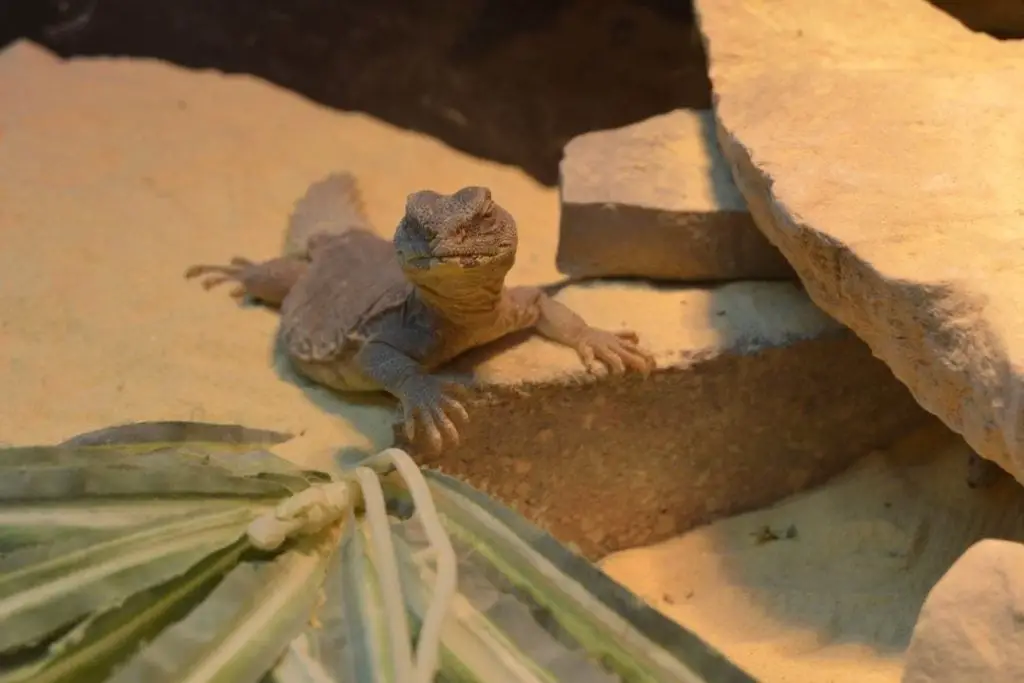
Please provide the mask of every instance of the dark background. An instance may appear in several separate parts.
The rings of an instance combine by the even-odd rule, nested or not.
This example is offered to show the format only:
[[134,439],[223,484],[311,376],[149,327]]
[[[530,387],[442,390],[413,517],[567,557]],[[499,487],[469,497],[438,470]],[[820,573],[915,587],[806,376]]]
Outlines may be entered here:
[[[429,134],[464,152],[520,167],[544,184],[555,185],[562,147],[572,137],[585,131],[620,126],[678,107],[703,108],[710,106],[710,86],[689,0],[0,0],[0,46],[26,36],[63,55],[121,55],[155,57],[186,66],[252,73],[331,107],[365,112],[398,126]],[[1018,3],[1024,27],[1024,0],[933,0],[952,13],[966,12],[964,22],[985,23],[977,8]],[[992,30],[1003,37],[1015,37],[1015,31]]]

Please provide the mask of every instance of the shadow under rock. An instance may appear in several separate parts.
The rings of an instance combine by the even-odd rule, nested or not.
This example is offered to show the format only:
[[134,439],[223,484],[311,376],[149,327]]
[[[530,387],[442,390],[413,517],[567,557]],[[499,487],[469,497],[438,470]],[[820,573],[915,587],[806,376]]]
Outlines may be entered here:
[[[721,562],[717,567],[747,599],[779,622],[814,629],[821,644],[860,643],[887,654],[899,654],[908,646],[919,612],[932,587],[970,546],[986,537],[1024,542],[1024,490],[1008,476],[989,489],[970,489],[965,481],[968,446],[936,419],[882,453],[872,453],[826,486],[789,498],[776,505],[723,522],[709,537]],[[757,538],[757,531],[765,527],[780,532],[769,544]],[[793,529],[793,538],[784,537],[787,526]]]
[[[69,0],[63,31],[44,30],[56,20],[41,9],[51,1],[0,0],[11,16],[5,38],[26,34],[62,55],[121,55],[159,58],[188,67],[250,73],[338,109],[364,112],[397,126],[428,134],[466,153],[519,167],[545,185],[556,185],[563,144],[582,132],[620,126],[680,107],[709,108],[710,89],[702,47],[695,32],[690,2],[663,0],[612,0],[596,3],[579,0],[437,0],[427,3],[404,0],[300,0],[288,3],[257,0]],[[88,17],[86,22],[70,21],[80,14]]]
[[[298,0],[289,3],[253,0],[0,0],[0,47],[19,37],[29,37],[64,56],[99,55],[154,57],[187,67],[253,74],[330,107],[366,113],[400,127],[430,135],[465,153],[519,167],[544,185],[555,186],[564,143],[580,133],[622,126],[678,108],[709,109],[711,102],[706,60],[695,24],[691,1],[679,0],[443,0],[426,3],[409,0]],[[1024,7],[1009,0],[931,0],[933,4],[970,27],[1004,39],[1024,36]]]

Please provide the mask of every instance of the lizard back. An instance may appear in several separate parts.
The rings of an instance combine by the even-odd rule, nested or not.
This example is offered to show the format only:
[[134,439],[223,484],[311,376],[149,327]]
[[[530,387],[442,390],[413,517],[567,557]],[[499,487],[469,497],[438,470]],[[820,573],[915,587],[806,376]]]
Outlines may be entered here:
[[[349,173],[336,173],[315,184],[297,204],[290,223],[287,241],[298,253],[308,253],[310,266],[282,303],[279,332],[283,343],[295,360],[316,363],[342,363],[367,335],[370,323],[384,313],[401,307],[412,290],[398,263],[392,242],[374,233],[363,213],[355,178]],[[311,249],[310,239],[319,236]]]

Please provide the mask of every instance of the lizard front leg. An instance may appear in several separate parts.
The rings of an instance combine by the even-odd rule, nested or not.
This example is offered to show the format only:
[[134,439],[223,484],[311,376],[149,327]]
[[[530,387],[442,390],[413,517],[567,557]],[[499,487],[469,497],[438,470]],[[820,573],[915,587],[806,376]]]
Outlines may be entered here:
[[291,257],[276,258],[262,263],[255,263],[245,258],[237,257],[231,260],[230,265],[196,265],[189,268],[184,275],[188,279],[203,276],[202,286],[207,290],[226,282],[233,281],[239,283],[229,294],[238,299],[248,296],[274,307],[279,307],[291,289],[308,268],[308,262],[302,259]]
[[419,431],[424,435],[433,452],[439,452],[446,442],[454,447],[459,443],[458,423],[468,423],[468,414],[462,403],[451,395],[464,393],[464,388],[456,382],[427,373],[417,361],[383,341],[370,340],[354,358],[359,370],[401,401],[405,436],[411,442]]
[[657,365],[652,355],[640,346],[638,334],[631,330],[609,331],[591,327],[583,318],[536,287],[519,287],[509,290],[508,295],[513,304],[536,316],[535,329],[544,336],[576,350],[588,371],[599,376],[609,371],[620,375],[630,368],[647,376]]

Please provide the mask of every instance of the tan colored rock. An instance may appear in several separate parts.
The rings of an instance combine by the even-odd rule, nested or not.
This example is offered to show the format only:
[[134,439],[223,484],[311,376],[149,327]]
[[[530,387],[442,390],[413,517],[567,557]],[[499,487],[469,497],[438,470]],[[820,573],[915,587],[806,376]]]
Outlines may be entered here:
[[614,277],[630,276],[689,281],[796,278],[791,268],[755,226],[715,141],[714,118],[710,112],[680,109],[617,129],[592,132],[577,136],[566,145],[560,168],[560,232],[557,259],[558,270],[571,277]]
[[931,590],[923,606],[908,649],[902,683],[1017,683],[1024,680],[1024,631],[1020,628],[1024,615],[1024,545],[1007,541],[986,539],[970,547]]
[[973,33],[936,8],[920,0],[777,0],[767,3],[744,0],[696,0],[700,26],[707,44],[721,145],[756,222],[793,265],[814,302],[857,333],[911,390],[920,403],[964,436],[973,449],[1024,480],[1024,213],[1024,45]]
[[610,329],[632,327],[658,359],[659,370],[646,381],[637,375],[596,380],[584,375],[575,352],[535,337],[499,351],[481,352],[464,360],[475,369],[483,387],[473,406],[461,446],[438,457],[425,456],[406,444],[419,461],[464,479],[512,506],[562,540],[575,544],[590,557],[662,540],[714,519],[770,504],[789,494],[814,486],[868,452],[930,417],[917,406],[906,390],[857,338],[827,317],[792,283],[743,282],[712,289],[673,289],[611,283],[572,286],[558,296],[594,325]]

